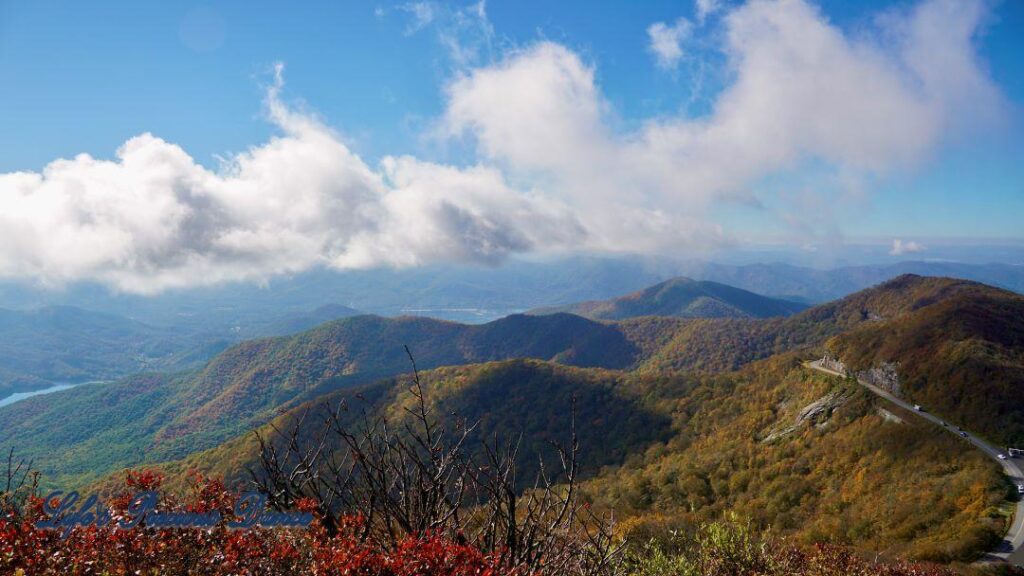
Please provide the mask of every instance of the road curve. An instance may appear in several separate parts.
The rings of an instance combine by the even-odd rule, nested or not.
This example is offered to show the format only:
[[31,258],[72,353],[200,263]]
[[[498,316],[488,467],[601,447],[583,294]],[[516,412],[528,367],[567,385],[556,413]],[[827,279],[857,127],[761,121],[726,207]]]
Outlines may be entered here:
[[[1024,565],[1024,499],[1019,499],[1016,507],[1012,524],[998,548],[985,556],[981,561],[1005,561],[1015,565]],[[972,434],[968,434],[967,440],[1001,465],[1007,475],[1015,485],[1024,484],[1024,473],[1021,469],[1019,459],[999,460],[997,455],[1003,452]],[[942,426],[943,420],[929,413],[916,410],[913,405],[874,385],[859,379],[859,383],[873,393],[889,401],[953,434],[959,434],[955,428]],[[820,360],[805,363],[809,368],[835,376],[845,377],[845,375],[822,366]]]

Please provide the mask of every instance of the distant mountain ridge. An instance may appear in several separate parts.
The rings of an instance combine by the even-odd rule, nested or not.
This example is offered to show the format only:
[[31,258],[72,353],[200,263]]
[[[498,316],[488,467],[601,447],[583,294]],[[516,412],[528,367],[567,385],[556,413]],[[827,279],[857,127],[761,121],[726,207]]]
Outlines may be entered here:
[[845,266],[828,269],[821,269],[782,263],[767,263],[732,265],[707,262],[692,262],[680,264],[680,274],[697,279],[712,280],[777,298],[794,299],[814,303],[830,301],[908,274],[933,277],[959,278],[1024,293],[1024,265],[1000,263],[972,264],[953,262],[904,261],[892,264]]
[[152,371],[176,371],[200,366],[232,343],[248,338],[299,333],[331,320],[360,314],[357,310],[330,303],[313,311],[270,315],[264,320],[221,333],[198,332],[185,329],[154,326],[115,314],[87,310],[71,306],[48,306],[27,310],[0,310],[0,400],[16,392],[29,392],[47,388],[56,383],[76,383],[92,380],[112,380],[134,373]]
[[[717,372],[733,370],[752,362],[785,352],[822,345],[828,339],[864,325],[873,325],[880,319],[901,318],[920,309],[963,293],[976,293],[979,288],[1002,293],[1006,291],[965,280],[904,275],[829,303],[819,305],[788,317],[761,319],[704,319],[684,320],[643,318],[623,321],[619,324],[633,341],[645,341],[654,330],[650,325],[661,325],[660,333],[669,337],[645,355],[640,369],[656,371],[690,371]],[[672,320],[677,326],[663,324]]]
[[332,303],[323,305],[309,312],[297,312],[271,318],[261,323],[253,323],[244,330],[240,330],[242,337],[252,338],[256,337],[279,336],[294,334],[308,330],[330,321],[360,315],[364,313],[346,306]]
[[888,264],[847,266],[825,269],[781,263],[733,264],[666,258],[609,258],[581,256],[545,262],[511,261],[497,268],[461,266],[433,266],[396,270],[366,270],[339,272],[323,270],[275,278],[264,285],[236,283],[191,290],[177,290],[154,296],[115,294],[98,285],[74,285],[60,291],[43,291],[19,284],[0,282],[0,307],[25,310],[47,305],[62,304],[127,316],[153,326],[170,326],[193,331],[222,332],[239,326],[241,334],[250,338],[272,316],[303,314],[326,304],[337,303],[368,313],[390,316],[417,309],[417,314],[477,324],[531,309],[613,298],[679,276],[722,283],[770,297],[815,304],[837,299],[906,273],[969,279],[1024,293],[1024,266],[1011,264],[973,264],[933,261],[911,261]]
[[567,312],[594,319],[617,320],[646,316],[660,316],[686,318],[764,318],[790,315],[808,308],[805,304],[766,297],[752,292],[712,281],[699,281],[684,277],[677,277],[630,294],[609,300],[585,302],[563,306],[540,308],[529,312],[536,315]]

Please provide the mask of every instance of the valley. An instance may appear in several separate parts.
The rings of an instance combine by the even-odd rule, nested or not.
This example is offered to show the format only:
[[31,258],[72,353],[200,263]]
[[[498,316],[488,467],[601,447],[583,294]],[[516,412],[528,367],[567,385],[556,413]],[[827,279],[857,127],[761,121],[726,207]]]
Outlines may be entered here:
[[275,315],[244,329],[238,326],[220,327],[211,331],[195,331],[179,325],[155,326],[113,314],[94,312],[69,306],[52,306],[28,310],[0,310],[0,334],[4,335],[0,347],[0,407],[6,398],[21,398],[62,385],[72,385],[95,380],[112,380],[138,372],[172,372],[192,369],[200,366],[233,343],[248,338],[301,332],[331,319],[355,315],[356,311],[344,307],[326,305],[309,312]]

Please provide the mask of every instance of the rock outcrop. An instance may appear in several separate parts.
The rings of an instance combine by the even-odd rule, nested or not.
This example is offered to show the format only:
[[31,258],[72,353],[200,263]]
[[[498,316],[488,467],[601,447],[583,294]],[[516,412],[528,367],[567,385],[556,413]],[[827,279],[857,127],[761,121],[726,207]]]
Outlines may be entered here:
[[761,441],[767,443],[785,437],[806,426],[814,426],[819,429],[826,427],[834,411],[841,406],[849,399],[850,395],[849,391],[833,391],[799,410],[793,424],[784,428],[771,430]]
[[826,369],[845,375],[847,375],[848,371],[844,363],[837,358],[826,352],[820,362],[821,366]]
[[801,426],[807,424],[819,426],[823,426],[830,418],[834,410],[846,402],[849,394],[839,391],[834,391],[819,399],[800,410],[795,422],[795,426]]
[[[902,389],[898,373],[898,362],[884,362],[878,365],[865,370],[853,372],[858,380],[871,384],[889,392],[896,396],[901,396]],[[820,361],[820,365],[829,370],[845,375],[850,375],[852,371],[838,358],[827,352]]]
[[897,397],[901,396],[901,385],[897,371],[898,364],[891,362],[883,362],[882,364],[856,373],[857,379],[869,383],[889,392]]

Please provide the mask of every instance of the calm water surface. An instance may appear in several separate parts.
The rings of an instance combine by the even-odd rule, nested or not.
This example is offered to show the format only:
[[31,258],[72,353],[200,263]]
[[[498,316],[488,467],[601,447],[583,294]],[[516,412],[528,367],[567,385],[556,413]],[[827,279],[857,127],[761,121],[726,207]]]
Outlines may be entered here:
[[0,400],[0,407],[9,405],[33,396],[45,394],[70,389],[85,383],[70,384],[66,383],[56,384],[48,388],[27,392],[23,392],[15,393]]

